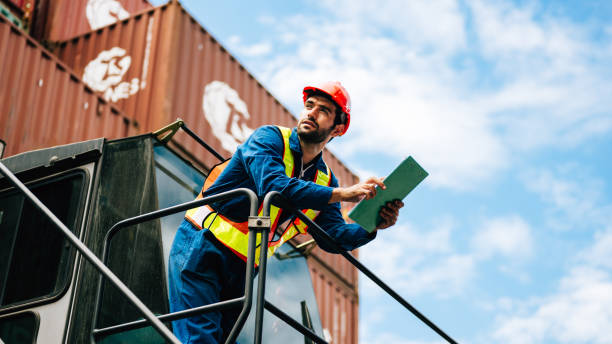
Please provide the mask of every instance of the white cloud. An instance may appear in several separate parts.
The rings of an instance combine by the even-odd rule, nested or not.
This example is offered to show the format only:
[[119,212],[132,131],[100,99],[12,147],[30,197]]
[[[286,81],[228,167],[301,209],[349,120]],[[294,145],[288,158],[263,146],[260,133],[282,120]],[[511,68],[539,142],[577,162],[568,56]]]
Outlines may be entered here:
[[483,228],[473,238],[472,243],[476,256],[483,258],[489,258],[495,255],[499,255],[516,260],[523,260],[531,256],[533,248],[533,241],[530,227],[520,216],[511,216],[509,217],[496,218],[488,220],[483,224]]
[[263,42],[252,44],[243,44],[239,36],[233,36],[229,38],[228,42],[232,50],[236,53],[246,57],[256,57],[266,55],[272,51],[272,47],[270,42]]
[[[373,31],[384,29],[390,30],[394,34],[411,45],[419,47],[431,47],[436,50],[448,52],[464,48],[466,43],[464,17],[461,12],[457,1],[451,0],[425,1],[380,1],[372,2],[368,1],[358,2],[346,0],[338,1],[324,1],[323,3],[330,11],[335,13],[342,21],[355,21]],[[368,18],[367,22],[362,20]]]
[[559,292],[547,298],[536,307],[531,314],[503,316],[498,319],[499,326],[494,335],[496,341],[507,343],[518,343],[525,344],[546,342],[552,340],[557,342],[582,343],[612,343],[612,334],[609,330],[612,326],[612,279],[608,271],[584,267],[579,267],[572,270],[568,276],[561,281]]
[[554,169],[538,170],[528,170],[521,176],[528,189],[536,193],[544,203],[551,207],[547,212],[548,222],[552,228],[563,229],[585,229],[589,230],[594,226],[600,226],[612,222],[612,204],[602,205],[604,182],[598,179],[591,177],[587,171],[582,170],[581,166],[574,164],[565,164]]
[[417,341],[404,338],[391,333],[377,333],[370,335],[367,333],[365,333],[360,336],[366,337],[362,340],[360,338],[360,343],[367,344],[440,344],[447,342],[443,339],[434,341]]
[[[464,253],[454,243],[458,239],[452,237],[457,225],[450,217],[437,222],[429,228],[417,228],[408,224],[399,224],[387,231],[380,232],[376,240],[360,249],[361,260],[383,280],[403,295],[416,295],[429,294],[439,298],[445,298],[459,295],[470,287],[479,271],[479,265],[489,261],[495,262],[501,272],[522,282],[530,281],[529,273],[525,272],[521,266],[533,253],[533,240],[530,226],[520,216],[507,216],[483,220],[471,241],[471,249]],[[364,277],[359,290],[366,296],[376,297],[381,295],[378,287]]]
[[564,277],[560,279],[557,290],[548,296],[523,300],[504,298],[499,300],[496,309],[502,313],[496,320],[497,325],[492,335],[496,341],[507,343],[531,343],[554,342],[583,343],[612,343],[612,334],[609,330],[612,326],[612,246],[612,226],[595,234],[593,244],[572,257],[573,264]]
[[609,224],[607,230],[596,233],[594,237],[594,245],[589,250],[582,253],[578,256],[582,261],[587,262],[592,266],[612,270],[612,228]]
[[[442,297],[447,297],[451,294],[458,294],[473,278],[475,266],[475,259],[469,255],[456,253],[451,240],[451,235],[454,224],[448,219],[435,224],[430,230],[418,231],[410,225],[397,225],[392,229],[379,233],[376,240],[361,249],[360,253],[362,261],[383,280],[403,295],[414,295],[426,292]],[[372,296],[379,294],[378,287],[368,280],[364,278],[360,288],[361,293]]]
[[[384,152],[402,158],[412,154],[430,172],[429,183],[434,186],[468,189],[480,186],[508,166],[523,153],[551,146],[573,146],[612,130],[609,95],[612,90],[612,83],[600,72],[606,68],[611,52],[588,41],[589,31],[567,20],[550,17],[537,5],[517,6],[508,2],[471,1],[461,6],[458,1],[442,0],[422,2],[390,1],[377,2],[325,1],[322,7],[323,15],[303,14],[275,21],[274,28],[280,33],[274,45],[278,53],[274,58],[254,60],[263,81],[292,109],[299,110],[301,86],[314,80],[340,79],[353,97],[353,117],[349,135],[332,143],[350,163],[361,164],[361,152]],[[468,44],[468,32],[477,38]]]

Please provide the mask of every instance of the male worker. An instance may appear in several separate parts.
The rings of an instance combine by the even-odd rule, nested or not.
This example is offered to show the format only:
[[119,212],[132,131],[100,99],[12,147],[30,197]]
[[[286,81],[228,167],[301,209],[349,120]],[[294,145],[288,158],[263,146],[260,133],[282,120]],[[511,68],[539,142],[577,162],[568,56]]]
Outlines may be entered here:
[[[296,208],[305,209],[307,215],[335,239],[343,249],[352,250],[374,239],[376,232],[369,233],[358,225],[345,223],[340,211],[340,202],[356,202],[374,197],[377,186],[384,188],[382,179],[372,177],[363,182],[345,188],[338,186],[338,181],[322,159],[322,151],[330,140],[345,133],[350,125],[350,97],[340,82],[328,82],[320,85],[305,87],[303,91],[304,106],[297,127],[292,129],[273,126],[260,127],[239,147],[231,159],[210,172],[199,198],[242,187],[252,189],[261,200],[269,191],[278,191],[293,203]],[[189,210],[174,239],[169,262],[170,307],[173,312],[244,296],[249,206],[246,196]],[[225,341],[239,314],[240,308],[225,311],[210,312],[173,322],[174,333],[183,343],[216,343]],[[281,211],[271,213],[271,234],[268,254],[272,254],[277,247],[299,233],[306,233],[306,224]],[[382,221],[376,229],[387,228],[395,223],[403,202],[396,200],[380,210]],[[331,250],[326,245],[313,235],[322,249]]]

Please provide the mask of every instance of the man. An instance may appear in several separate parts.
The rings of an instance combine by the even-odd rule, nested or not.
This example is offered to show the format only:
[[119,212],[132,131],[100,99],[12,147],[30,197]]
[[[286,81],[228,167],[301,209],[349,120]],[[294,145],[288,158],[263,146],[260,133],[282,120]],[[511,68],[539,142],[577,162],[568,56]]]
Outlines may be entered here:
[[[374,239],[377,232],[369,233],[358,225],[345,223],[340,211],[340,202],[356,202],[374,197],[378,186],[385,189],[382,179],[372,177],[363,182],[344,188],[339,186],[335,177],[322,158],[322,151],[330,140],[346,133],[350,123],[350,97],[340,82],[328,82],[320,85],[304,87],[303,92],[304,105],[297,128],[291,129],[273,126],[265,126],[258,129],[239,147],[231,159],[211,171],[199,197],[204,197],[241,187],[252,189],[261,200],[269,191],[279,191],[334,238],[343,249],[352,250]],[[249,206],[245,196],[224,202],[189,210],[176,235],[170,255],[169,269],[170,283],[170,309],[174,312],[244,295]],[[226,339],[239,313],[239,308],[221,312],[212,312],[173,322],[174,332],[183,343],[219,343]],[[271,212],[272,227],[268,254],[297,234],[307,232],[306,224],[277,209]],[[398,200],[389,204],[380,211],[382,221],[376,229],[388,228],[396,222],[399,210],[404,204]],[[314,235],[321,248],[325,250],[329,248]]]

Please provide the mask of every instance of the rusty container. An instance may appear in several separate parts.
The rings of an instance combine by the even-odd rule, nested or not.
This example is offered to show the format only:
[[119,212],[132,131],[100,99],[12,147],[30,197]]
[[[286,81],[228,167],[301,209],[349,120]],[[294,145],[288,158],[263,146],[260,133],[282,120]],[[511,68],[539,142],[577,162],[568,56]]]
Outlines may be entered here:
[[65,40],[100,28],[128,18],[132,15],[153,7],[147,0],[38,0],[33,26],[36,38],[41,40],[56,41]]
[[135,134],[137,131],[132,122],[119,110],[94,92],[86,85],[63,63],[29,36],[0,15],[0,138],[6,142],[4,158],[21,152],[100,137],[119,138]]
[[[225,156],[229,157],[235,149],[253,129],[265,124],[296,125],[296,118],[277,100],[220,44],[175,1],[165,5],[140,13],[120,22],[57,44],[55,53],[79,75],[93,89],[127,114],[133,115],[143,131],[155,130],[180,117],[197,133],[203,137]],[[326,151],[326,160],[343,185],[353,184],[356,178],[334,155]],[[183,149],[192,153],[208,167],[219,162],[203,153],[197,143],[185,140]]]
[[16,11],[18,14],[23,15],[32,11],[32,10],[35,6],[36,2],[36,0],[1,0],[1,2],[5,3],[8,7]]
[[32,19],[32,14],[36,5],[36,0],[0,0],[0,15],[8,17],[11,22],[21,28],[25,30],[29,29]]
[[[175,1],[140,13],[120,22],[57,44],[55,53],[103,98],[134,118],[142,132],[153,131],[162,127],[180,117],[193,130],[225,157],[230,157],[237,146],[258,126],[272,124],[294,127],[297,119],[237,61],[230,53]],[[337,343],[355,343],[357,338],[357,272],[343,257],[315,249],[308,263],[317,268],[312,271],[313,282],[324,276],[326,283],[332,283],[331,289],[322,289],[325,283],[315,283],[315,290],[322,312],[323,325],[332,333],[343,333],[347,341],[333,341]],[[219,161],[190,138],[179,132],[176,137],[177,148],[203,169],[208,169]],[[345,165],[326,149],[323,156],[342,186],[353,184],[359,180]],[[343,311],[345,321],[335,321],[334,315],[325,313],[341,310],[325,306],[332,298]]]

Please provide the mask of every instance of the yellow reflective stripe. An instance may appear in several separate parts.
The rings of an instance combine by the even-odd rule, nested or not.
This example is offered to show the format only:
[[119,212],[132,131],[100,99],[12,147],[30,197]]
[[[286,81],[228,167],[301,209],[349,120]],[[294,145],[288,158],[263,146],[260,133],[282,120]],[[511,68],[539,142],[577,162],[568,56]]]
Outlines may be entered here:
[[[327,173],[317,170],[314,182],[319,185],[329,186],[331,182],[331,174],[328,166],[325,165]],[[307,232],[307,225],[298,218],[293,222],[298,231],[303,234]],[[304,214],[309,217],[313,222],[320,212],[317,210],[309,209],[305,209],[307,210],[303,210]]]
[[325,186],[330,186],[331,176],[329,169],[329,168],[326,164],[326,167],[327,173],[317,170],[317,172],[314,183]]
[[[207,228],[214,234],[216,238],[231,249],[245,260],[248,250],[248,233],[237,228],[231,223],[223,219],[221,215],[215,216],[207,216],[212,210],[206,206],[201,207],[188,210],[186,216],[198,223],[202,223],[202,227]],[[294,226],[290,226],[278,241],[269,244],[268,253],[270,255],[274,254],[275,250],[283,244],[298,234],[306,232],[307,225],[298,219],[294,221]],[[293,156],[290,149],[289,140],[291,133],[291,129],[282,127],[279,128],[283,137],[284,146],[283,159],[287,176],[292,177],[294,166]],[[320,185],[329,186],[331,181],[331,174],[328,166],[326,165],[326,173],[318,170],[317,171],[314,182]],[[280,216],[281,211],[278,207],[272,206],[270,210],[270,217],[272,224],[271,232],[276,229],[277,221]],[[320,212],[316,210],[308,209],[303,211],[310,219],[314,220]],[[257,247],[255,257],[255,264],[259,265],[260,249]],[[256,244],[259,247],[261,243],[261,235],[257,235]],[[246,223],[235,224],[240,226],[244,224],[246,227]],[[262,216],[262,209],[258,214]]]
[[[230,223],[226,221],[220,216],[209,216],[206,220],[203,226],[210,229],[217,239],[229,247],[237,253],[241,255],[245,260],[248,252],[248,231],[246,234],[236,228]],[[256,265],[259,263],[260,249],[256,249],[255,261]],[[261,242],[261,234],[258,234],[256,240],[256,246],[260,246]]]
[[281,237],[278,241],[273,243],[269,245],[268,250],[268,256],[269,256],[273,255],[277,248],[298,234],[297,230],[292,226],[281,236]]
[[[305,234],[308,226],[303,222],[303,221],[298,218],[294,221],[294,225],[298,228],[299,233]],[[309,218],[314,221],[314,220],[318,215],[320,212],[317,210],[308,209],[305,211],[303,211],[305,215]]]
[[[233,225],[225,220],[220,216],[210,216],[203,225],[204,228],[207,228],[214,234],[216,238],[242,257],[241,258],[246,260],[246,256],[248,251],[248,234],[241,231]],[[283,138],[284,147],[283,158],[283,162],[285,166],[285,172],[287,176],[291,177],[293,173],[294,163],[293,156],[290,149],[290,143],[289,139],[291,134],[291,128],[279,127]],[[274,231],[276,222],[280,215],[281,209],[275,206],[271,206],[270,211],[270,218],[273,225],[270,231]],[[257,247],[255,257],[255,264],[259,265],[260,249]],[[275,252],[276,246],[270,246],[268,249],[271,255]],[[261,235],[257,235],[257,246],[261,245]],[[259,216],[263,214],[263,209],[260,209]],[[291,232],[295,232],[294,228]]]
[[292,130],[289,128],[278,126],[281,132],[283,139],[284,145],[283,160],[285,167],[285,171],[287,176],[292,177],[294,166],[294,161],[292,153],[290,149],[290,137]]

